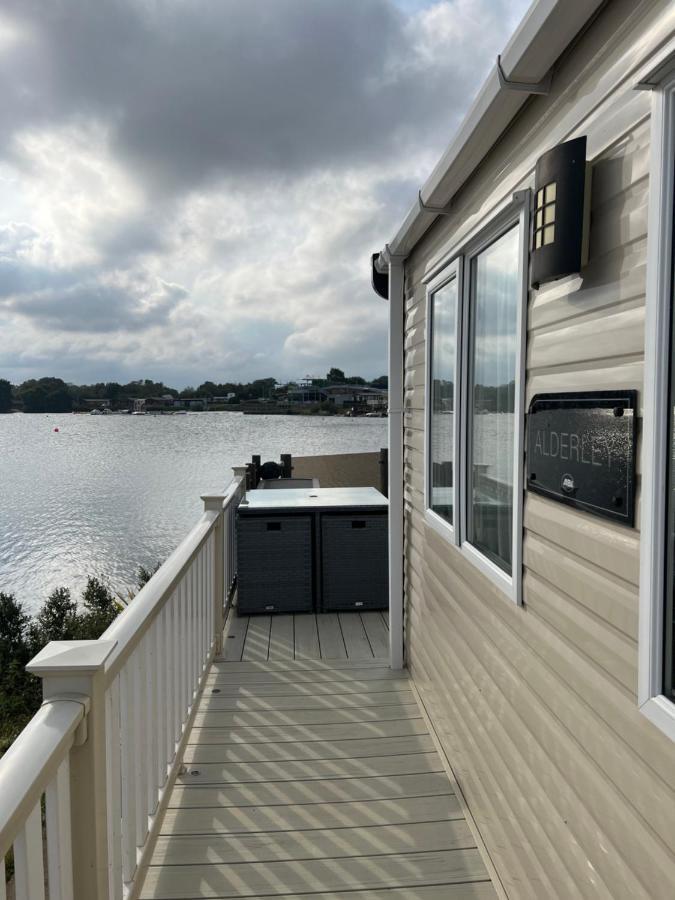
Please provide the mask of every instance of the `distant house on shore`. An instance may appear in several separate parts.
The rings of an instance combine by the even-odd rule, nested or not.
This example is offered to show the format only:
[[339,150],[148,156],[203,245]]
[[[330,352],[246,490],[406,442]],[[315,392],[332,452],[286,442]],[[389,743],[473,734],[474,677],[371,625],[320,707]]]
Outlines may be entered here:
[[375,409],[382,409],[387,407],[388,392],[386,389],[360,385],[348,384],[330,385],[322,387],[299,387],[290,389],[287,396],[289,404],[306,404],[329,403],[338,408],[353,407]]

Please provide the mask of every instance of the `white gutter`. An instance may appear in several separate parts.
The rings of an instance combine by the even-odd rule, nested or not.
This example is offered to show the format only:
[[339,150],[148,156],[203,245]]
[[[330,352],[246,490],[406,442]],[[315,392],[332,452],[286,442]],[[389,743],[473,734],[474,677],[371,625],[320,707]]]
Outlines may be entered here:
[[[545,93],[547,80],[554,63],[605,0],[535,0],[487,78],[452,142],[421,189],[419,202],[413,206],[387,250],[394,256],[407,256],[441,212],[424,210],[425,206],[447,211],[455,195],[493,146],[532,93]],[[384,273],[388,268],[387,253],[382,251],[376,263],[378,271]]]

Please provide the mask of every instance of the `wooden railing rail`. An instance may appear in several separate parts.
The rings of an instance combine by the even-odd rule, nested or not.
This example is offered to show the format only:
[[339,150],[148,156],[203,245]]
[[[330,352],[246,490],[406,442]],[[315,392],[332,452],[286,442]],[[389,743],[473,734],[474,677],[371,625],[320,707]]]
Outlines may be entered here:
[[[50,861],[49,900],[135,900],[139,886],[138,873],[151,848],[153,833],[176,775],[202,685],[212,658],[221,649],[224,614],[236,580],[235,511],[245,489],[244,469],[240,469],[223,493],[203,496],[204,512],[198,523],[98,641],[51,642],[27,667],[42,678],[45,704],[0,763],[0,849],[0,867],[10,846],[14,844],[17,900],[44,900],[44,887],[36,873],[42,865],[42,833],[40,813],[41,794],[47,791],[47,852],[63,861],[53,891]],[[18,766],[17,746],[28,752],[29,772],[14,784],[6,802],[1,792]],[[59,824],[50,846],[49,822]],[[4,900],[5,879],[2,871],[0,900]],[[79,744],[73,737],[80,725]]]

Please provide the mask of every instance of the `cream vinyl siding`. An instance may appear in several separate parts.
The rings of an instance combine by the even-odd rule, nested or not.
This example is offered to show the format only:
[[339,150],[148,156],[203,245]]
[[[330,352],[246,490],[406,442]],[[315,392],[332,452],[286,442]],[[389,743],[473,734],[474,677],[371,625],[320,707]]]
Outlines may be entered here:
[[569,278],[529,293],[525,407],[536,392],[642,387],[650,108],[650,95],[634,91],[629,63],[660,44],[674,25],[669,3],[613,0],[556,67],[551,96],[532,100],[455,199],[456,215],[438,221],[406,262],[404,441],[406,652],[410,669],[506,891],[510,898],[592,898],[672,900],[675,882],[675,745],[639,712],[636,699],[639,556],[639,532],[527,493],[524,508],[523,607],[516,607],[454,547],[424,522],[425,282],[469,233],[485,225],[515,190],[532,187],[536,157],[558,141],[586,133],[593,169],[590,261],[581,278]]

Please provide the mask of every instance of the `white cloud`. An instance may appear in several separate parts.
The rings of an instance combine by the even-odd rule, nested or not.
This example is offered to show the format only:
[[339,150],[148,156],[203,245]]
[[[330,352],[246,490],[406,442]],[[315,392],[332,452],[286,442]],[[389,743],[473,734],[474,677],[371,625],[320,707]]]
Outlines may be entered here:
[[64,0],[57,6],[7,0],[0,22],[0,78],[6,87],[0,106],[0,325],[12,348],[0,347],[0,375],[15,380],[51,373],[79,381],[154,376],[175,384],[275,375],[282,379],[336,365],[355,373],[376,376],[385,370],[386,305],[370,291],[368,256],[390,238],[527,3],[504,0],[352,0],[248,0],[177,2],[153,6],[138,0],[101,4]]

